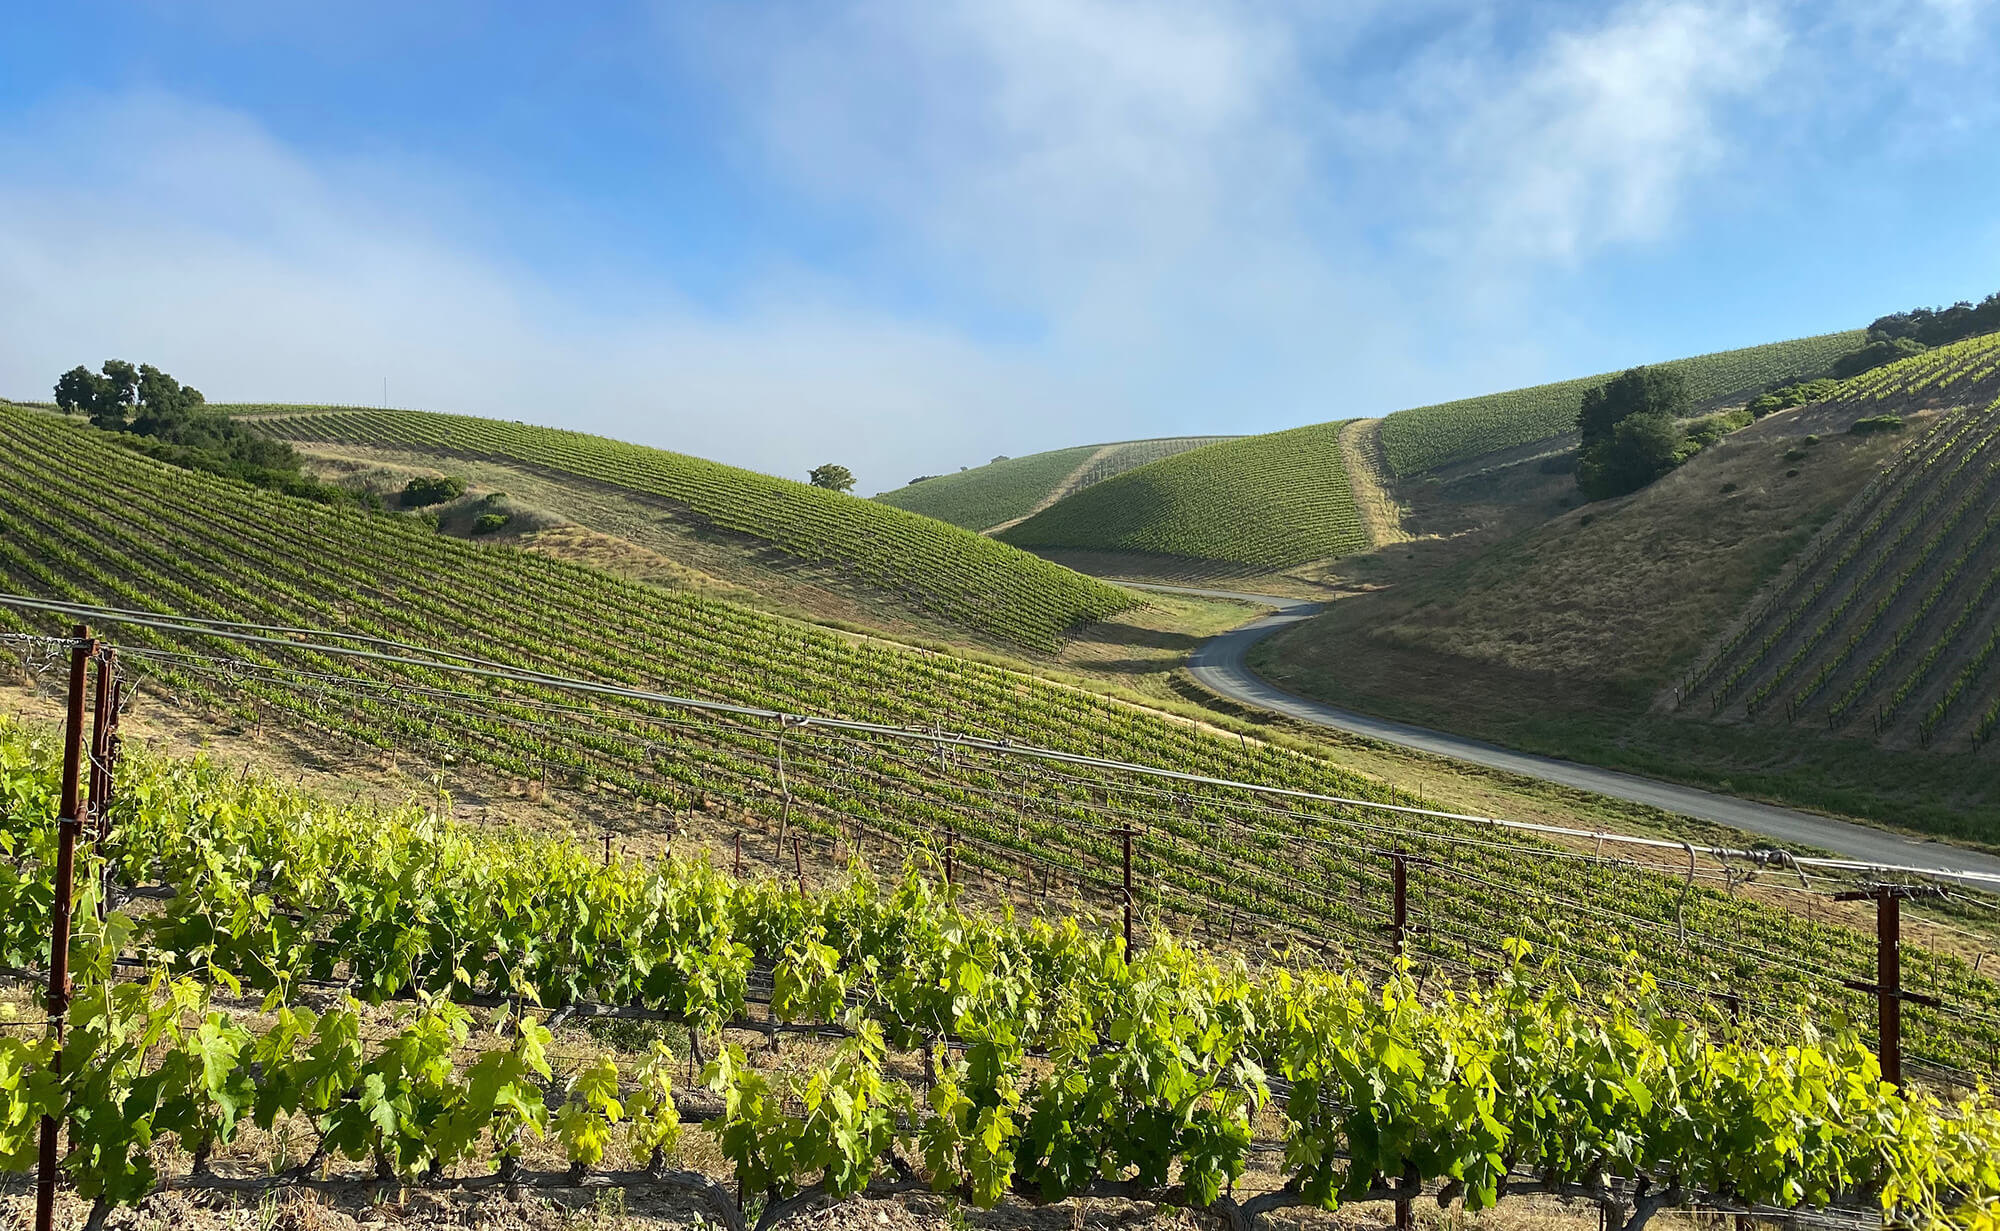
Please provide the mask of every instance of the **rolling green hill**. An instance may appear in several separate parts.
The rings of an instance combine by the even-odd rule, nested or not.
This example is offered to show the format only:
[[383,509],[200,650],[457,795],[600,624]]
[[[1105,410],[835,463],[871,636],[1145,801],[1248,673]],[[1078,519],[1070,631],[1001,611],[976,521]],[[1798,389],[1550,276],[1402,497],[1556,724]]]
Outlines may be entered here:
[[[1486,454],[1560,436],[1575,430],[1575,415],[1583,391],[1613,375],[1609,373],[1395,412],[1384,419],[1379,430],[1384,457],[1396,476],[1405,477]],[[1686,358],[1664,364],[1684,371],[1696,402],[1713,404],[1758,392],[1775,381],[1817,373],[1865,339],[1865,331],[1849,331]]]
[[1338,438],[1340,424],[1332,423],[1218,443],[1149,464],[1073,494],[999,536],[1021,547],[1152,553],[1274,569],[1365,549],[1369,544],[1357,513]]
[[1004,460],[953,474],[940,475],[873,497],[878,501],[943,520],[968,529],[985,531],[1028,516],[1060,498],[1150,462],[1230,438],[1226,437],[1178,437],[1075,447]]
[[[323,506],[154,462],[58,416],[0,409],[0,587],[15,593],[420,643],[427,653],[473,656],[496,671],[543,671],[797,715],[838,715],[924,731],[951,730],[1222,777],[1382,801],[1409,799],[1321,758],[1240,739],[991,666],[864,641],[498,546],[441,537],[413,518]],[[590,792],[645,827],[656,805],[764,840],[802,827],[906,850],[954,832],[965,865],[1018,877],[1059,872],[1076,892],[1103,895],[1123,818],[1143,818],[1136,875],[1149,912],[1227,921],[1232,908],[1300,930],[1333,952],[1381,952],[1385,818],[1346,804],[1297,800],[1280,809],[1228,789],[1186,784],[1172,795],[1082,762],[1031,770],[808,723],[698,714],[635,697],[601,696],[584,705],[529,678],[492,679],[266,641],[249,646],[196,631],[118,628],[142,707],[169,706],[303,735],[346,764],[377,751]],[[1585,979],[1632,951],[1683,976],[1702,1013],[1720,1015],[1706,988],[1740,991],[1748,1012],[1786,1018],[1817,978],[1749,955],[1811,952],[1826,977],[1863,977],[1873,966],[1873,937],[1628,865],[1578,867],[1541,847],[1511,848],[1484,825],[1404,817],[1399,841],[1423,866],[1420,894],[1428,927],[1412,943],[1451,961],[1495,962],[1492,937],[1511,932],[1574,956]],[[1907,1018],[1911,1051],[1984,1063],[2000,1036],[1984,1014],[1964,1021],[1911,1005]],[[2000,990],[1959,961],[1910,946],[1903,951],[1907,984],[1965,1008],[2000,1008]],[[67,619],[0,612],[0,631],[60,631]]]
[[1085,445],[999,461],[954,474],[938,475],[873,497],[876,501],[935,518],[977,532],[1023,515],[1044,499],[1098,451],[1096,446]]
[[419,450],[445,468],[455,459],[496,461],[587,484],[612,487],[669,502],[703,524],[744,537],[799,561],[836,570],[918,609],[1005,641],[1038,649],[1054,649],[1066,631],[1133,605],[1129,593],[961,529],[882,504],[684,455],[579,433],[469,417],[411,411],[348,410],[315,412],[283,407],[234,407],[260,430],[298,444],[331,443]]

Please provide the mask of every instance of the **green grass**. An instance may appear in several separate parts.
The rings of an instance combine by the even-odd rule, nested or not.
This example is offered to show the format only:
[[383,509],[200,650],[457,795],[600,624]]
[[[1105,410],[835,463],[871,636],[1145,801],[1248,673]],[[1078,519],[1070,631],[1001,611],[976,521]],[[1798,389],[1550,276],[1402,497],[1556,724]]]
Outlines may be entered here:
[[449,466],[452,456],[513,463],[669,500],[706,522],[768,545],[797,560],[841,570],[875,589],[946,620],[1026,647],[1053,650],[1067,631],[1125,609],[1135,602],[1130,593],[954,526],[885,505],[693,457],[575,432],[477,418],[412,411],[333,411],[284,414],[286,407],[234,407],[237,413],[266,412],[251,420],[259,429],[293,442],[329,442],[412,449],[439,455],[439,466]]
[[977,532],[1026,514],[1097,450],[1097,446],[1086,445],[1000,461],[954,474],[936,476],[874,497],[876,501],[943,521]]
[[1277,568],[1366,549],[1367,545],[1338,442],[1339,423],[1312,426],[1214,444],[1147,465],[1071,495],[999,536],[1022,547],[1142,552]]
[[1229,437],[1173,437],[1062,449],[1003,461],[953,474],[939,476],[876,496],[876,500],[973,530],[986,530],[1029,515],[1086,462],[1090,463],[1071,488],[1078,491],[1145,464],[1223,440]]
[[[1318,756],[1235,738],[993,666],[851,638],[502,546],[437,536],[413,518],[322,506],[150,461],[84,426],[41,414],[0,411],[0,586],[15,593],[397,639],[493,662],[734,703],[982,735],[1223,777],[1393,802],[1412,798]],[[1230,789],[1189,786],[1161,800],[1145,784],[1079,766],[1034,771],[968,754],[917,753],[899,741],[713,719],[607,696],[580,707],[570,694],[304,650],[126,628],[116,630],[147,707],[174,705],[304,737],[338,764],[359,764],[387,749],[429,764],[582,788],[643,827],[652,804],[761,837],[784,825],[870,834],[871,850],[916,851],[947,827],[961,835],[960,864],[1015,876],[1055,867],[1068,888],[1105,898],[1124,817],[1142,825],[1136,874],[1147,916],[1165,921],[1238,908],[1304,931],[1340,952],[1380,957],[1386,869],[1379,815],[1324,803],[1274,815]],[[1618,866],[1590,870],[1505,846],[1485,827],[1411,820],[1401,840],[1433,869],[1417,873],[1422,945],[1455,960],[1491,961],[1491,937],[1510,932],[1566,949],[1588,973],[1629,949],[1690,981],[1740,989],[1752,1012],[1783,1015],[1818,984],[1745,953],[1814,955],[1814,965],[1857,979],[1872,969],[1871,939],[1671,877]],[[2000,993],[1957,961],[1910,946],[1904,953],[1909,984],[1969,1008],[1997,1004]],[[1994,1036],[1912,1005],[1910,1050],[1986,1063]],[[66,621],[0,612],[0,631],[58,631]],[[1605,911],[1629,921],[1610,934]]]
[[[1583,392],[1616,373],[1603,374],[1395,412],[1385,418],[1379,430],[1385,460],[1396,476],[1408,476],[1497,451],[1556,437],[1575,430],[1575,416]],[[1663,365],[1684,371],[1697,403],[1711,403],[1757,392],[1774,381],[1817,374],[1841,354],[1861,344],[1865,331],[1849,331],[1675,360]]]

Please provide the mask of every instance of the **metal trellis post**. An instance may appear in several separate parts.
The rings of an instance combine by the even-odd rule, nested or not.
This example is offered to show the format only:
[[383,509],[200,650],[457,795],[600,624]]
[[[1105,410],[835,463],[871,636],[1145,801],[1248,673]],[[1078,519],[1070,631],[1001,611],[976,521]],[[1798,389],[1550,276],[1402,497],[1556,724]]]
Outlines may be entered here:
[[[47,1013],[56,1044],[51,1066],[58,1075],[61,1071],[61,1049],[70,994],[68,958],[71,924],[75,847],[83,822],[81,767],[88,666],[97,649],[86,624],[73,627],[64,751],[61,804],[58,820],[58,844],[51,914],[51,937]],[[59,1124],[53,1116],[44,1115],[40,1124],[35,1231],[52,1231],[59,1166]]]
[[1874,900],[1877,914],[1877,974],[1875,982],[1844,980],[1848,987],[1875,995],[1878,1001],[1878,1051],[1883,1080],[1899,1086],[1902,1082],[1901,1025],[1902,1005],[1906,1001],[1934,1008],[1943,1007],[1939,999],[1902,989],[1900,981],[1900,901],[1907,897],[1942,895],[1935,886],[1878,884],[1859,890],[1837,893],[1834,899],[1842,901]]
[[1122,874],[1123,934],[1128,961],[1133,952],[1134,893],[1133,886],[1133,832],[1129,820],[1121,827],[1122,845]]

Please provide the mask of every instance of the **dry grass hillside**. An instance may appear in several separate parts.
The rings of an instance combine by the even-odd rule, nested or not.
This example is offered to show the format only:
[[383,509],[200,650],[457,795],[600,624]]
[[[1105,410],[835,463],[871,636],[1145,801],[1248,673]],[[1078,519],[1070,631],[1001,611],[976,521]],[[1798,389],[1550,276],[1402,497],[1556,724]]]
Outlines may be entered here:
[[1773,415],[1721,441],[1651,487],[1619,499],[1579,506],[1560,452],[1508,457],[1397,487],[1414,539],[1344,562],[1351,590],[1321,617],[1256,648],[1251,665],[1286,688],[1348,706],[1541,752],[1984,844],[2000,841],[2000,760],[1988,755],[1923,756],[1876,741],[1863,723],[1833,733],[1809,723],[1787,728],[1710,721],[1661,701],[1801,548],[1916,437],[1956,405],[1935,401],[1898,405],[1908,422],[1903,432],[1850,435],[1853,422],[1889,408],[1873,401],[1815,405]]

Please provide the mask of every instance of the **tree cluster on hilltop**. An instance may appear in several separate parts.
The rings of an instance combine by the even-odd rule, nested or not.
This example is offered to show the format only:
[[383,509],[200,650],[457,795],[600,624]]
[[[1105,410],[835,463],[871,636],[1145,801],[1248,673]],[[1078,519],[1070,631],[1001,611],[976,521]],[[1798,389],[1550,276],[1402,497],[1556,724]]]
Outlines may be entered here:
[[2000,293],[1993,293],[1977,304],[1965,300],[1941,309],[1919,308],[1880,317],[1869,325],[1865,345],[1839,358],[1832,367],[1834,377],[1848,378],[1923,351],[1974,336],[2000,331]]
[[95,373],[81,364],[60,376],[55,385],[55,403],[65,413],[86,415],[95,427],[118,434],[131,447],[171,464],[206,471],[330,503],[353,498],[346,489],[318,482],[300,471],[300,459],[289,443],[256,433],[234,418],[208,407],[203,393],[149,364],[136,365],[112,358]]

